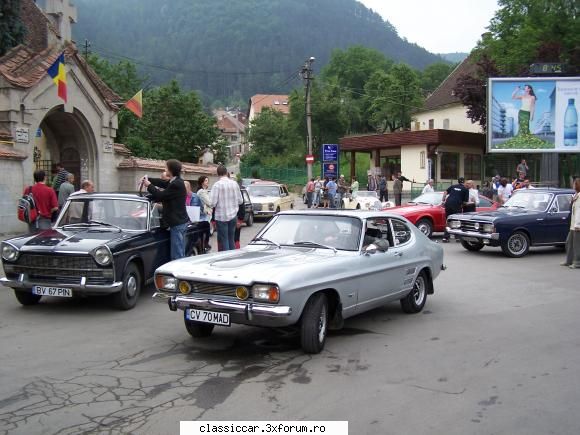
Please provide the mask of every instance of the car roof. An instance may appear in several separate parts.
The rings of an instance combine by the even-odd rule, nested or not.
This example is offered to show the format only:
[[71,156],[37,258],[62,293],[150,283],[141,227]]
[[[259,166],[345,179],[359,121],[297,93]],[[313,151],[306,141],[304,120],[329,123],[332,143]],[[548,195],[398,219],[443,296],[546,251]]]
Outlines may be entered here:
[[135,193],[127,193],[113,192],[109,193],[105,192],[99,192],[97,193],[73,193],[69,198],[79,199],[83,198],[102,199],[108,199],[131,200],[137,200],[148,201],[148,198],[139,195]]
[[266,181],[260,180],[262,181],[257,181],[246,187],[263,186],[282,186],[282,184],[272,181]]
[[514,190],[514,194],[515,193],[523,191],[527,191],[535,193],[552,193],[556,194],[559,193],[568,194],[572,194],[576,193],[575,190],[566,188],[560,188],[540,187],[542,188],[524,189],[518,189]]
[[391,217],[400,219],[401,215],[382,210],[373,211],[359,210],[346,210],[330,209],[320,210],[307,209],[303,210],[291,210],[280,212],[277,215],[297,215],[320,216],[354,217],[362,219],[370,218],[379,216],[382,217]]

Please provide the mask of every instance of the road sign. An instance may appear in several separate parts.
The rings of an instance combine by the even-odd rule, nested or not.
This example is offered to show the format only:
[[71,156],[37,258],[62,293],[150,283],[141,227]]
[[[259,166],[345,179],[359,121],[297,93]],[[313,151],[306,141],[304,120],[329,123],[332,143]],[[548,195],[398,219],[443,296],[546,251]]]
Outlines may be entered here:
[[336,178],[334,179],[338,178],[338,165],[335,163],[323,163],[323,177]]
[[306,163],[314,163],[314,156],[312,155],[306,155],[305,158]]
[[322,151],[322,160],[325,162],[330,161],[334,161],[334,162],[338,161],[339,144],[323,144]]

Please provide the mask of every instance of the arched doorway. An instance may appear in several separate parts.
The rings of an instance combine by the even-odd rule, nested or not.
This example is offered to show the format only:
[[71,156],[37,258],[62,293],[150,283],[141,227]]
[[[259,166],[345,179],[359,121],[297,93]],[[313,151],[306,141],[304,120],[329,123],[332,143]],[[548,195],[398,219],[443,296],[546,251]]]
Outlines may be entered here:
[[60,162],[67,171],[75,175],[75,188],[79,188],[83,179],[91,179],[97,184],[96,140],[92,128],[81,112],[75,108],[72,113],[65,112],[63,106],[57,106],[47,113],[41,123],[36,136],[35,151],[35,159],[36,169],[44,169],[52,178],[55,174],[54,170],[56,163]]

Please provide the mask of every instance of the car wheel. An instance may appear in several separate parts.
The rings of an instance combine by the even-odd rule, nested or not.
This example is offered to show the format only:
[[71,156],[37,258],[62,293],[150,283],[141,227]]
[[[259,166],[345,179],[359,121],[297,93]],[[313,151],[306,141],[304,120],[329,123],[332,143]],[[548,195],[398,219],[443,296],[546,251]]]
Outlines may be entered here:
[[254,217],[253,213],[250,213],[247,220],[246,221],[246,225],[247,227],[251,227],[253,225],[254,221]]
[[38,304],[42,297],[41,295],[32,294],[31,289],[27,290],[20,290],[14,289],[14,293],[16,298],[21,305],[25,306],[29,306]]
[[423,270],[417,277],[414,283],[411,291],[406,297],[401,299],[400,301],[402,309],[405,313],[412,314],[420,312],[423,308],[426,302],[428,291],[429,293],[429,288],[432,284],[426,274]]
[[129,310],[135,307],[141,290],[141,283],[142,279],[139,269],[135,263],[131,262],[127,266],[123,275],[123,285],[122,290],[114,294],[114,303],[117,308],[121,310]]
[[280,212],[280,208],[279,205],[276,209],[275,213],[279,213]]
[[322,293],[317,293],[309,299],[304,309],[300,326],[301,346],[304,352],[312,354],[320,353],[324,347],[328,328],[328,301],[326,295]]
[[509,257],[515,258],[519,258],[525,256],[529,251],[530,246],[530,242],[529,238],[525,233],[520,231],[517,231],[512,234],[504,241],[502,242],[501,247],[504,254]]
[[433,230],[433,226],[432,222],[428,219],[420,219],[416,224],[417,228],[426,236],[430,238],[432,236]]
[[481,242],[473,242],[469,241],[461,240],[461,244],[466,250],[471,251],[480,251],[484,246],[485,245]]
[[215,325],[200,322],[192,321],[187,319],[185,311],[184,312],[184,321],[187,332],[194,338],[200,338],[209,337],[212,333]]

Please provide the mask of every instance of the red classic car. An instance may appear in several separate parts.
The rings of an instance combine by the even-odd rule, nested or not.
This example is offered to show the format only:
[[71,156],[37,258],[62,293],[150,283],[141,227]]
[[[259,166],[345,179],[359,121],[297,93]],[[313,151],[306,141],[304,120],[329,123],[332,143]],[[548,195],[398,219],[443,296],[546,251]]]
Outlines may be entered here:
[[[423,233],[429,237],[435,232],[443,232],[445,229],[446,220],[444,208],[442,204],[443,192],[424,193],[412,201],[403,206],[384,208],[384,210],[402,215],[418,227]],[[479,196],[480,203],[476,211],[490,211],[498,208],[499,204],[481,195]]]

